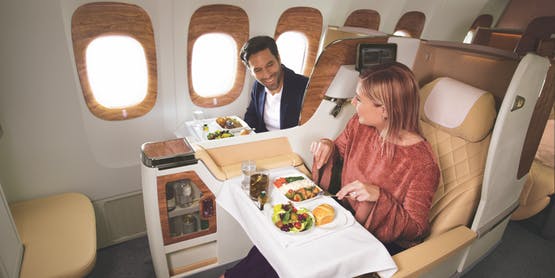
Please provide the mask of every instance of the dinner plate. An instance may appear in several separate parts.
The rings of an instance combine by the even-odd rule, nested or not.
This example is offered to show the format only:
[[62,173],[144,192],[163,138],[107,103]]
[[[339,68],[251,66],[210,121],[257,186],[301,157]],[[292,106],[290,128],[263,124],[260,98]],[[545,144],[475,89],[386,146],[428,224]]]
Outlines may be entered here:
[[244,129],[249,129],[249,127],[247,123],[242,119],[236,116],[225,116],[221,118],[230,118],[237,121],[242,126],[230,129],[220,126],[216,121],[216,119],[214,119],[214,123],[218,128],[222,130],[226,130],[232,133],[237,133],[243,130]]
[[290,171],[289,173],[279,173],[271,175],[271,182],[274,187],[289,201],[293,202],[297,206],[301,206],[316,199],[322,195],[317,195],[311,198],[306,199],[301,201],[295,201],[288,198],[286,196],[287,191],[290,189],[296,190],[297,188],[291,186],[292,183],[288,183],[281,186],[281,187],[277,188],[274,183],[278,178],[282,178],[302,176],[306,182],[306,186],[302,187],[316,186],[316,187],[320,193],[323,190],[319,186],[315,184],[312,180],[305,175],[298,172],[294,172]]

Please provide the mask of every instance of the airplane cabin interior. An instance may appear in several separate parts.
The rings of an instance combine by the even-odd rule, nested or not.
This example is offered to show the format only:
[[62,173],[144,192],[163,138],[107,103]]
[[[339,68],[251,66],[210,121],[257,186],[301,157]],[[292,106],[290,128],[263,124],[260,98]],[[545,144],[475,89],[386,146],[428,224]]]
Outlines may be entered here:
[[[498,0],[456,1],[434,0],[412,1],[282,1],[270,4],[265,1],[157,1],[143,0],[102,2],[86,0],[62,0],[54,1],[1,1],[0,8],[3,70],[0,98],[0,221],[0,277],[91,277],[101,249],[146,236],[155,277],[193,277],[238,262],[256,245],[281,277],[461,277],[498,247],[509,222],[545,215],[538,231],[544,239],[555,240],[555,188],[553,142],[555,87],[555,4],[549,0]],[[436,158],[441,175],[429,215],[430,233],[422,242],[393,256],[347,211],[326,195],[318,195],[315,200],[294,202],[296,206],[314,207],[317,202],[329,204],[338,212],[330,228],[317,227],[303,235],[288,235],[273,226],[272,204],[289,201],[273,183],[280,176],[300,176],[311,180],[314,161],[309,145],[321,138],[336,138],[356,112],[353,104],[360,73],[368,67],[397,60],[412,70],[420,89],[419,125]],[[250,128],[243,118],[255,77],[239,59],[240,46],[254,35],[270,35],[278,42],[282,62],[308,78],[297,127],[265,132]],[[138,74],[127,82],[145,92],[133,105],[108,107],[99,96],[92,75],[91,46],[105,36],[129,36],[131,49],[138,45],[143,64],[132,64]],[[245,160],[253,161],[269,182],[267,205],[242,190]],[[202,57],[202,49],[209,47],[206,38],[218,39],[217,50]],[[224,93],[205,93],[213,83],[227,84]],[[229,76],[221,74],[225,59],[230,60]],[[285,51],[288,42],[290,50],[303,49],[300,55]],[[217,63],[199,67],[213,56]],[[206,137],[216,130],[219,137]],[[301,40],[279,40],[299,36]]]

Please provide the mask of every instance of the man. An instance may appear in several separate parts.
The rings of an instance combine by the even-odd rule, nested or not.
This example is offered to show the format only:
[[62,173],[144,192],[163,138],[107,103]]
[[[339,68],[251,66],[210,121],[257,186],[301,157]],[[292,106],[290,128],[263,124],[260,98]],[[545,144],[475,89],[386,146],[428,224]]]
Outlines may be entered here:
[[245,122],[251,127],[254,128],[257,133],[293,127],[298,125],[303,98],[308,81],[307,77],[298,74],[281,64],[280,58],[275,40],[267,36],[257,36],[248,40],[242,48],[240,55],[241,59],[256,80],[251,91],[251,100],[244,117]]

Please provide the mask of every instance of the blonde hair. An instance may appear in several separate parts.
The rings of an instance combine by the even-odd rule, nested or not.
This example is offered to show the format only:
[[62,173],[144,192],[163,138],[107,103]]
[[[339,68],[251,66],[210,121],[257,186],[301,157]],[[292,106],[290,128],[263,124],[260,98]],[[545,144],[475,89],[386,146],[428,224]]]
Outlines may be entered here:
[[400,138],[401,129],[412,132],[422,136],[419,124],[419,89],[414,75],[410,69],[402,63],[395,62],[375,66],[368,69],[361,73],[359,85],[360,92],[370,99],[374,103],[383,105],[388,114],[388,120],[385,127],[380,134],[384,143],[386,156],[392,159],[394,150],[386,146],[385,142]]

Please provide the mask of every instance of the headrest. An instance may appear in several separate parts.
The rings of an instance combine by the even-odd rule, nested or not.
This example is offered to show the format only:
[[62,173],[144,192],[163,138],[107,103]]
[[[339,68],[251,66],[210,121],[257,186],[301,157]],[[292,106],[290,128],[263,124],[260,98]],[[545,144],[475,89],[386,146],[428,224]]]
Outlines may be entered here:
[[496,116],[495,101],[493,95],[490,93],[453,79],[446,77],[440,77],[424,86],[420,91],[421,99],[421,116],[422,120],[453,135],[472,142],[478,142],[487,136],[492,129]]

